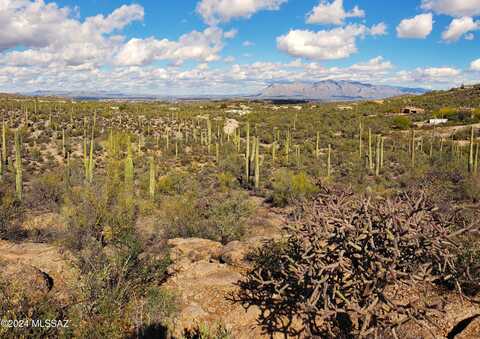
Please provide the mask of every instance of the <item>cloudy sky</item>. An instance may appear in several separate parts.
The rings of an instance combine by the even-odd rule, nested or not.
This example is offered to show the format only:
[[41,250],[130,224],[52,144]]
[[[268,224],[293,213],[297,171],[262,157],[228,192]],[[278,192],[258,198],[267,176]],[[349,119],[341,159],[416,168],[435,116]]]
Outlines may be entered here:
[[21,92],[36,90],[100,90],[150,94],[236,94],[255,93],[270,83],[290,81],[316,81],[328,79],[345,79],[371,83],[434,88],[446,88],[465,83],[480,83],[480,0],[405,0],[399,1],[367,0],[139,0],[135,2],[116,0],[0,0],[0,91]]

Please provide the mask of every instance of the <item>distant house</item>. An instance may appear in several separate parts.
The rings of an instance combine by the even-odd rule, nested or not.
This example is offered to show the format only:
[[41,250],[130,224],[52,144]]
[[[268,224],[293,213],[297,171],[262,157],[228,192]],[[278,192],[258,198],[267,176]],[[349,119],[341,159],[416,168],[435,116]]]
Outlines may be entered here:
[[408,114],[421,114],[425,113],[425,111],[424,109],[411,106],[407,106],[409,107],[404,107],[401,112],[401,113]]
[[342,110],[353,110],[353,107],[351,106],[337,106],[337,109]]
[[428,124],[434,126],[444,124],[448,122],[448,119],[430,119],[428,122]]

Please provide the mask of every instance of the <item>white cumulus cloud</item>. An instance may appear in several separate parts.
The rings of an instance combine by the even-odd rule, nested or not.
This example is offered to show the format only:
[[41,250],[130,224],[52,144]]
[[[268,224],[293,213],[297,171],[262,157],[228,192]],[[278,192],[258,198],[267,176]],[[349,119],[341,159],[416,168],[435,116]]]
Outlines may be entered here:
[[282,51],[296,57],[302,57],[315,60],[332,60],[345,58],[357,52],[356,42],[357,38],[361,38],[367,35],[376,35],[385,33],[383,29],[378,29],[378,26],[372,26],[375,28],[369,28],[364,25],[352,24],[346,26],[328,30],[313,31],[307,30],[291,30],[285,35],[277,37],[277,47]]
[[196,7],[197,12],[201,15],[205,22],[210,25],[215,25],[222,22],[227,22],[235,18],[249,18],[258,11],[265,10],[278,10],[282,4],[286,3],[289,0],[201,0]]
[[3,62],[12,65],[25,64],[64,64],[68,66],[76,66],[84,64],[101,63],[108,60],[122,42],[123,37],[111,34],[122,29],[132,22],[142,20],[144,16],[144,8],[138,5],[125,5],[115,10],[108,16],[99,15],[87,18],[82,22],[74,17],[70,9],[58,7],[56,3],[46,3],[42,0],[1,0],[0,5],[0,49],[4,50],[21,46],[26,50],[9,52],[1,57]]
[[145,39],[139,39],[135,38],[128,41],[120,50],[116,57],[115,63],[122,66],[145,65],[158,60],[169,60],[178,65],[189,59],[193,59],[202,62],[209,62],[221,59],[218,54],[223,49],[223,42],[222,38],[224,34],[220,28],[210,27],[201,32],[195,31],[182,35],[177,42],[166,39],[159,40],[153,37]]
[[438,14],[443,14],[456,17],[469,16],[475,16],[480,15],[480,0],[422,0],[422,8],[429,11],[433,11]]
[[325,0],[321,0],[318,5],[314,7],[308,15],[306,22],[310,24],[332,24],[339,25],[343,24],[346,18],[360,17],[361,18],[365,17],[365,12],[356,5],[351,11],[347,12],[344,7],[343,0],[335,0],[331,3]]
[[480,72],[480,59],[478,59],[474,61],[473,60],[470,66],[470,68],[471,70]]
[[446,41],[451,42],[459,40],[461,37],[470,32],[480,29],[480,21],[475,21],[470,17],[462,17],[453,19],[449,26],[442,34],[442,39]]
[[433,27],[433,15],[430,13],[417,15],[413,18],[405,19],[401,21],[397,28],[397,33],[398,37],[403,38],[410,38],[423,39],[427,37],[432,31]]

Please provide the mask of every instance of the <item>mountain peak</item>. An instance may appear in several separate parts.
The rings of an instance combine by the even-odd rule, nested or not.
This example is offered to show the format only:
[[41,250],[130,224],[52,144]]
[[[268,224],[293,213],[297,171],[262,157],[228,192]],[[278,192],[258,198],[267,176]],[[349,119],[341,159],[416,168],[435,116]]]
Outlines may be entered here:
[[426,90],[420,89],[407,88],[388,86],[367,84],[356,81],[340,80],[330,79],[311,83],[303,82],[281,83],[273,83],[266,87],[257,97],[267,99],[296,99],[309,100],[332,101],[368,100],[379,99],[409,94],[421,94],[426,92]]

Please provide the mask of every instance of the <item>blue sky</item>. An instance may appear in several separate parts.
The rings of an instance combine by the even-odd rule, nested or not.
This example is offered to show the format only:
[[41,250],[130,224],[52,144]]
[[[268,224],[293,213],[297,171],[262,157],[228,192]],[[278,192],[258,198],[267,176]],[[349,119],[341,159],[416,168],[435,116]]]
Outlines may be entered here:
[[135,93],[170,94],[229,94],[254,93],[272,82],[299,81],[318,81],[326,79],[345,79],[372,83],[433,88],[446,88],[480,80],[480,0],[408,0],[387,2],[378,0],[185,0],[178,1],[154,0],[132,1],[108,0],[4,0],[0,5],[0,88],[4,91],[53,90],[108,90]]

